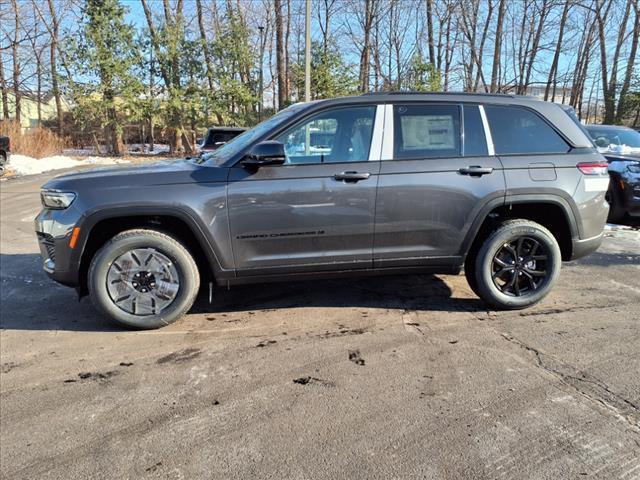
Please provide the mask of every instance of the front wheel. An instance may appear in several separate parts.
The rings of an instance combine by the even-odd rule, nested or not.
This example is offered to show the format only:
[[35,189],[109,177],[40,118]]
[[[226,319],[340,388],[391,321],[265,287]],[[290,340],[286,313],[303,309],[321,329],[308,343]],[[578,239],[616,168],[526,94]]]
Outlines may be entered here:
[[116,235],[96,253],[91,263],[88,275],[89,291],[93,302],[100,311],[121,325],[138,329],[150,329],[162,327],[175,321],[185,314],[192,306],[198,293],[200,283],[198,269],[189,251],[175,239],[161,232],[140,229],[126,231]]
[[479,296],[490,305],[499,309],[521,309],[537,303],[547,295],[557,280],[561,266],[561,251],[553,234],[543,226],[529,220],[512,220],[504,223],[485,240],[476,257],[475,274]]

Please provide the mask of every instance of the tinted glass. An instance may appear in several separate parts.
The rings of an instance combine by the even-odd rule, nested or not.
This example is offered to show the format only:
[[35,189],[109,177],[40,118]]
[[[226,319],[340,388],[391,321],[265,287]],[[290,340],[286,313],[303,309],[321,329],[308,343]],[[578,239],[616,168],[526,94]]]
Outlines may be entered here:
[[618,128],[612,127],[587,126],[586,128],[591,137],[593,138],[597,146],[601,147],[620,146],[625,146],[633,148],[640,148],[640,133],[637,132],[629,128],[622,127]]
[[287,159],[285,164],[333,163],[340,162],[355,162],[368,161],[373,129],[376,107],[372,106],[361,107],[341,108],[322,112],[289,129],[274,139],[284,144]]
[[213,152],[201,156],[195,163],[200,163],[211,162],[220,165],[246,149],[260,137],[266,134],[296,114],[301,110],[305,108],[304,104],[295,104],[283,110],[249,130],[244,132],[223,145],[218,149]]
[[552,127],[536,114],[524,108],[509,106],[486,105],[484,107],[490,127],[494,146],[496,154],[530,154],[563,153],[569,151],[569,146]]
[[483,156],[488,154],[487,146],[481,117],[478,105],[464,105],[464,156]]
[[394,105],[394,159],[415,159],[460,156],[460,116],[459,107],[454,105]]

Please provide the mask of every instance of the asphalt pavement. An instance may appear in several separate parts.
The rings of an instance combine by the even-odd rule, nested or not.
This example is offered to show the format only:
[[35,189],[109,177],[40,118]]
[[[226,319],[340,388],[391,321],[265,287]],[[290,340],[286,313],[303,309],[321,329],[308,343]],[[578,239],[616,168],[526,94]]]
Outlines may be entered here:
[[318,478],[548,479],[591,478],[631,480],[640,478],[640,230],[610,229],[599,252],[581,261],[564,264],[559,282],[548,298],[532,308],[515,312],[491,312],[471,292],[463,277],[422,275],[257,285],[216,290],[211,306],[203,294],[190,314],[173,325],[156,331],[135,332],[119,329],[97,314],[87,297],[79,301],[73,290],[57,285],[42,272],[32,221],[39,208],[38,188],[51,174],[0,181],[0,477],[8,479],[165,478],[177,479]]

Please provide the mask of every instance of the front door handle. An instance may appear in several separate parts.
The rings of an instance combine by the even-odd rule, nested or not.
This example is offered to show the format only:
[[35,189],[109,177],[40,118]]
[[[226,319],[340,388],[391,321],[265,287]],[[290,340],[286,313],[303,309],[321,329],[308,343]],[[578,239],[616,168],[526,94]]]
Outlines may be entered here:
[[333,177],[335,180],[349,182],[357,182],[361,180],[365,180],[369,178],[371,174],[367,172],[363,173],[352,171],[346,171],[344,172],[336,173]]
[[464,175],[475,176],[481,176],[487,174],[491,174],[494,169],[490,167],[483,167],[475,165],[473,166],[463,167],[458,170],[460,174]]

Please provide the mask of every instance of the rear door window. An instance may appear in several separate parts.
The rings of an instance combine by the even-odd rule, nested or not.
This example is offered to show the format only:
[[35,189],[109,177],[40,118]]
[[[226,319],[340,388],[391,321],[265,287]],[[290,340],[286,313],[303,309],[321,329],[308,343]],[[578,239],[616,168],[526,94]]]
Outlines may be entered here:
[[460,156],[461,145],[460,138],[460,109],[457,105],[417,104],[394,105],[394,159],[417,159]]
[[565,153],[569,151],[569,146],[559,134],[545,121],[539,115],[525,108],[510,106],[485,105],[484,107],[491,131],[492,138],[496,154],[500,155],[519,154],[540,154]]
[[478,105],[464,105],[464,156],[484,156],[488,155],[487,144],[482,121]]

